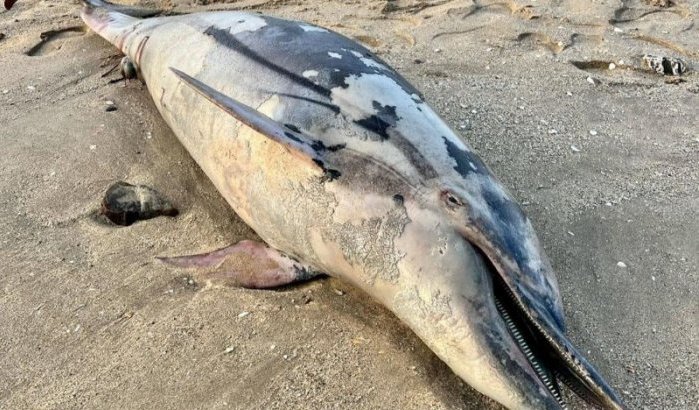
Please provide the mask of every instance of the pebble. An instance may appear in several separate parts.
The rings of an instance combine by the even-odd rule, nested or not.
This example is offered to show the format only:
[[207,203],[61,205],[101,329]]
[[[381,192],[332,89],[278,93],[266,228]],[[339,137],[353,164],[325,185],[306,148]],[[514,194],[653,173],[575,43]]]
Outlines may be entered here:
[[590,130],[589,133],[591,136],[595,136],[599,134],[598,133],[596,130]]
[[9,93],[9,89],[3,89],[2,93],[4,94],[8,94]]
[[623,33],[624,31],[623,29],[616,27],[614,27],[614,32],[619,33]]
[[37,90],[36,89],[36,87],[32,85],[28,85],[30,86],[27,86],[27,89],[31,91]]
[[626,268],[627,266],[624,262],[620,261],[618,263],[617,261],[617,266],[621,268]]
[[595,85],[596,84],[594,79],[592,77],[588,76],[586,79],[587,82],[593,85]]
[[572,92],[568,91],[569,92],[566,92],[567,97],[568,96],[572,96],[573,95]]
[[571,236],[575,236],[573,232],[569,231],[567,233]]
[[247,311],[244,311],[239,314],[238,313],[238,318],[243,318],[249,315],[251,313]]
[[235,347],[234,346],[230,346],[228,347],[224,350],[225,355],[226,354],[228,354],[234,351],[235,349]]
[[344,292],[341,290],[334,288],[333,289],[333,290],[336,294],[340,296],[344,295]]
[[610,63],[609,66],[609,70],[614,70],[616,68],[616,64],[612,63]]
[[92,144],[94,145],[90,145],[89,148],[91,150],[96,150],[96,145]]
[[552,134],[551,135],[559,133],[558,132],[558,131],[554,129],[550,129],[548,132],[548,134]]
[[570,148],[573,152],[580,152],[580,149],[574,145],[571,145]]

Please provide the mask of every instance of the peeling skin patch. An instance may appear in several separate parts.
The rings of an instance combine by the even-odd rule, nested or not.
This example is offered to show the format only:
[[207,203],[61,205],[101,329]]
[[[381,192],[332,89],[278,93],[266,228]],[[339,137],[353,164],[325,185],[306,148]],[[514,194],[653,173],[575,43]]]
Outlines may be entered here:
[[342,55],[338,53],[332,52],[328,52],[328,55],[332,58],[338,59],[342,59]]
[[319,73],[315,70],[307,70],[302,73],[302,76],[306,78],[317,77]]
[[317,26],[313,26],[305,24],[299,24],[299,27],[305,32],[323,32],[327,34],[328,30]]
[[223,28],[228,26],[228,32],[233,35],[245,32],[254,32],[268,25],[264,18],[251,15],[245,15],[247,16],[237,19],[235,23],[231,24],[229,19],[227,22],[221,21],[219,28]]
[[[401,236],[405,227],[410,221],[405,208],[392,206],[384,215],[365,218],[357,218],[344,222],[331,231],[332,235],[329,239],[337,243],[351,265],[363,268],[363,272],[368,275],[362,279],[371,286],[378,278],[395,284],[400,275],[398,264],[405,254],[399,251],[395,245],[395,241]],[[388,202],[393,203],[393,198],[388,198]]]
[[382,70],[391,70],[387,66],[355,50],[350,50],[344,49],[342,50],[347,51],[355,57],[359,59],[365,66],[375,68]]

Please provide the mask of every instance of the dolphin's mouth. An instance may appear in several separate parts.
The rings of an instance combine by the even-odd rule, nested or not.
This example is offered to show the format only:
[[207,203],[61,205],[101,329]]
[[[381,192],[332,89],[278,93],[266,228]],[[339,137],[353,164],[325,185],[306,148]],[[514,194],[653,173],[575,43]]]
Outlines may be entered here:
[[563,410],[568,408],[562,396],[558,380],[550,362],[542,348],[541,338],[536,331],[536,327],[527,322],[526,314],[518,307],[518,303],[497,272],[492,269],[493,274],[492,281],[494,297],[494,304],[510,335],[514,340],[541,382],[558,403]]
[[597,408],[610,408],[590,387],[590,376],[587,372],[586,365],[580,362],[585,358],[578,358],[571,345],[562,344],[548,334],[546,330],[531,315],[519,299],[515,296],[502,277],[493,261],[479,247],[474,247],[488,266],[492,279],[493,298],[495,306],[510,335],[543,385],[559,405],[561,409],[568,409],[559,384],[561,382],[587,403]]

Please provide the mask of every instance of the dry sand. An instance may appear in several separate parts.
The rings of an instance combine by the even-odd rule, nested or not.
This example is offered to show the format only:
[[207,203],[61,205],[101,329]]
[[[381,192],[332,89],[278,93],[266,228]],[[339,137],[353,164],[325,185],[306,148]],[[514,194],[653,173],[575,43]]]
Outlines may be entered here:
[[[83,30],[75,2],[21,0],[11,12],[0,13],[0,142],[0,260],[0,408],[252,408],[475,409],[499,407],[461,383],[406,327],[360,292],[336,280],[327,279],[278,291],[257,291],[227,288],[205,289],[180,270],[156,264],[153,257],[211,250],[255,235],[232,212],[164,124],[142,84],[109,83],[118,74],[103,75],[118,59],[115,49],[94,34]],[[175,1],[149,2],[178,12],[212,9],[247,9],[314,22],[358,39],[380,54],[424,92],[428,101],[472,144],[526,208],[557,271],[572,337],[635,409],[691,409],[699,407],[699,218],[699,76],[690,72],[678,81],[642,70],[641,56],[646,53],[683,58],[690,66],[699,62],[698,4],[689,0],[677,0],[666,9],[649,0],[383,1]],[[173,200],[182,212],[177,218],[159,218],[118,229],[94,216],[105,188],[117,179],[152,185]],[[40,44],[40,33],[68,28],[47,38]],[[105,112],[106,100],[115,101],[118,111]]]

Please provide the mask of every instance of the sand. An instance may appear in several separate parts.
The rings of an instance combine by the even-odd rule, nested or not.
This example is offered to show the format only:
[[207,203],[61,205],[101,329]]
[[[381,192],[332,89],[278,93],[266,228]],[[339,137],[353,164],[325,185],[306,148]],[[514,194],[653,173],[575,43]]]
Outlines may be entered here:
[[[74,2],[21,0],[12,11],[0,13],[0,207],[0,409],[142,408],[453,409],[501,408],[464,384],[391,314],[345,283],[330,278],[273,292],[206,287],[189,277],[188,272],[156,263],[155,256],[190,254],[224,246],[256,235],[237,218],[162,121],[144,86],[135,81],[110,83],[118,74],[104,74],[120,59],[114,48],[83,28]],[[472,144],[529,213],[558,274],[571,337],[608,378],[633,409],[690,409],[699,407],[699,76],[691,72],[677,79],[643,69],[643,54],[682,58],[691,69],[699,60],[698,4],[689,0],[668,2],[636,0],[424,1],[170,1],[147,3],[179,12],[213,9],[245,9],[311,21],[356,38],[381,55],[417,86],[440,114]],[[176,218],[162,217],[119,228],[95,216],[105,189],[117,180],[150,185],[171,199],[182,213]],[[110,100],[118,110],[104,110]],[[43,41],[39,34],[55,30]]]

